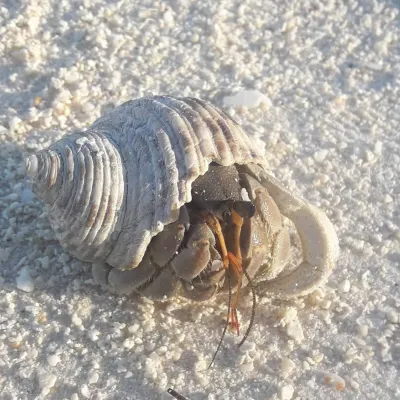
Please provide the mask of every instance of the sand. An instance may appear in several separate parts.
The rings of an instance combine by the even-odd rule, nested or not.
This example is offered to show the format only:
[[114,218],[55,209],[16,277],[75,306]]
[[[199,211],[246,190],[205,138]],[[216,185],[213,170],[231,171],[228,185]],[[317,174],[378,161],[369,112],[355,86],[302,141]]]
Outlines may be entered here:
[[[183,1],[126,1],[6,0],[0,4],[0,290],[0,399],[171,399],[166,391],[170,386],[190,399],[400,399],[400,210],[399,206],[400,138],[400,22],[398,2],[389,0],[315,1]],[[259,294],[255,328],[240,352],[234,347],[238,339],[230,332],[212,370],[206,369],[218,342],[226,309],[224,297],[201,305],[178,300],[158,305],[138,296],[117,297],[93,283],[90,266],[71,257],[57,244],[42,204],[32,194],[24,178],[23,157],[56,141],[63,134],[84,128],[119,103],[148,94],[188,95],[202,98],[224,108],[245,127],[249,134],[264,141],[271,168],[279,180],[327,213],[337,231],[342,252],[328,284],[304,298],[284,302]],[[239,316],[245,325],[251,313],[251,295],[243,296]]]

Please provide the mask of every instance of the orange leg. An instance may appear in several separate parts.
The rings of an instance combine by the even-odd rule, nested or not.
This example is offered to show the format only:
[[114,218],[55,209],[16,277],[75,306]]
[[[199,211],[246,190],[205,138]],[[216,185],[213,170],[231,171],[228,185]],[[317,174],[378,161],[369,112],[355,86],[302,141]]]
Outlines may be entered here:
[[242,267],[242,261],[240,245],[240,236],[243,223],[243,219],[236,211],[232,209],[232,219],[235,226],[234,237],[235,254],[228,252],[220,223],[216,217],[209,213],[206,218],[206,222],[215,233],[218,239],[221,249],[224,267],[227,271],[230,265],[238,281],[235,297],[232,305],[230,319],[232,328],[236,328],[237,333],[239,336],[239,324],[237,316],[237,306],[239,299],[240,290],[242,283],[242,278],[243,274]]
[[235,297],[232,306],[232,312],[235,317],[236,323],[237,334],[239,335],[239,325],[237,315],[237,306],[239,299],[240,290],[242,283],[242,278],[243,274],[242,269],[242,260],[240,244],[240,239],[241,231],[243,224],[243,218],[232,208],[232,221],[234,225],[234,245],[235,255],[231,254],[229,256],[230,261],[234,272],[237,278],[238,283]]
[[229,267],[229,262],[228,253],[225,240],[223,234],[222,229],[220,223],[216,217],[211,214],[208,214],[206,218],[206,222],[211,228],[217,236],[221,249],[221,250],[223,261],[224,268],[227,270]]

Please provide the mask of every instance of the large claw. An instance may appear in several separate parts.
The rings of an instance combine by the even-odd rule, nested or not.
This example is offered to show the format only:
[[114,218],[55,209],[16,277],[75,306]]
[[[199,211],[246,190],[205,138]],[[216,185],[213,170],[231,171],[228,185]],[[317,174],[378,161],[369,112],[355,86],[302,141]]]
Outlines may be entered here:
[[282,214],[291,220],[294,224],[301,240],[303,256],[303,262],[288,274],[283,274],[272,280],[263,283],[263,289],[284,298],[306,295],[325,282],[331,274],[339,253],[339,247],[337,235],[332,224],[323,212],[317,208],[305,202],[282,185],[273,177],[256,165],[246,166],[245,171],[258,180],[266,189],[277,205]]
[[188,212],[185,206],[181,207],[179,216],[177,221],[166,226],[165,226],[164,230],[154,237],[151,242],[149,248],[149,253],[154,263],[161,267],[166,265],[173,256],[181,244],[185,234],[185,229],[188,229],[189,223],[189,217]]
[[171,265],[178,277],[187,281],[190,281],[200,274],[207,266],[211,259],[210,246],[215,244],[215,239],[213,234],[209,227],[205,224],[197,224],[192,227],[187,234],[190,236],[186,247],[171,261]]

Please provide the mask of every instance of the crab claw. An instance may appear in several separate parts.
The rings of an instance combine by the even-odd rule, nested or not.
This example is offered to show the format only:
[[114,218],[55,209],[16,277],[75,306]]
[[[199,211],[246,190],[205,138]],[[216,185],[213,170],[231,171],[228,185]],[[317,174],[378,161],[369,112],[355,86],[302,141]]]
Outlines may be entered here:
[[314,206],[305,202],[282,185],[272,176],[267,173],[260,167],[252,165],[247,172],[255,177],[266,189],[277,205],[281,213],[293,222],[299,235],[302,245],[303,261],[293,270],[289,274],[282,273],[274,279],[263,283],[263,289],[280,297],[285,298],[307,295],[325,282],[331,274],[339,253],[339,247],[337,235],[332,224],[325,214]]

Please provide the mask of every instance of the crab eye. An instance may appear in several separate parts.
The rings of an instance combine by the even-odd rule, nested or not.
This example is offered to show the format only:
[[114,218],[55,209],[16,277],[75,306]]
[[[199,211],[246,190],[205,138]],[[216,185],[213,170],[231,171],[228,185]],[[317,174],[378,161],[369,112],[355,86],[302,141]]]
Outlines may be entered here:
[[233,204],[233,208],[241,217],[246,218],[250,218],[254,216],[255,212],[255,207],[253,203],[249,201],[235,201]]

